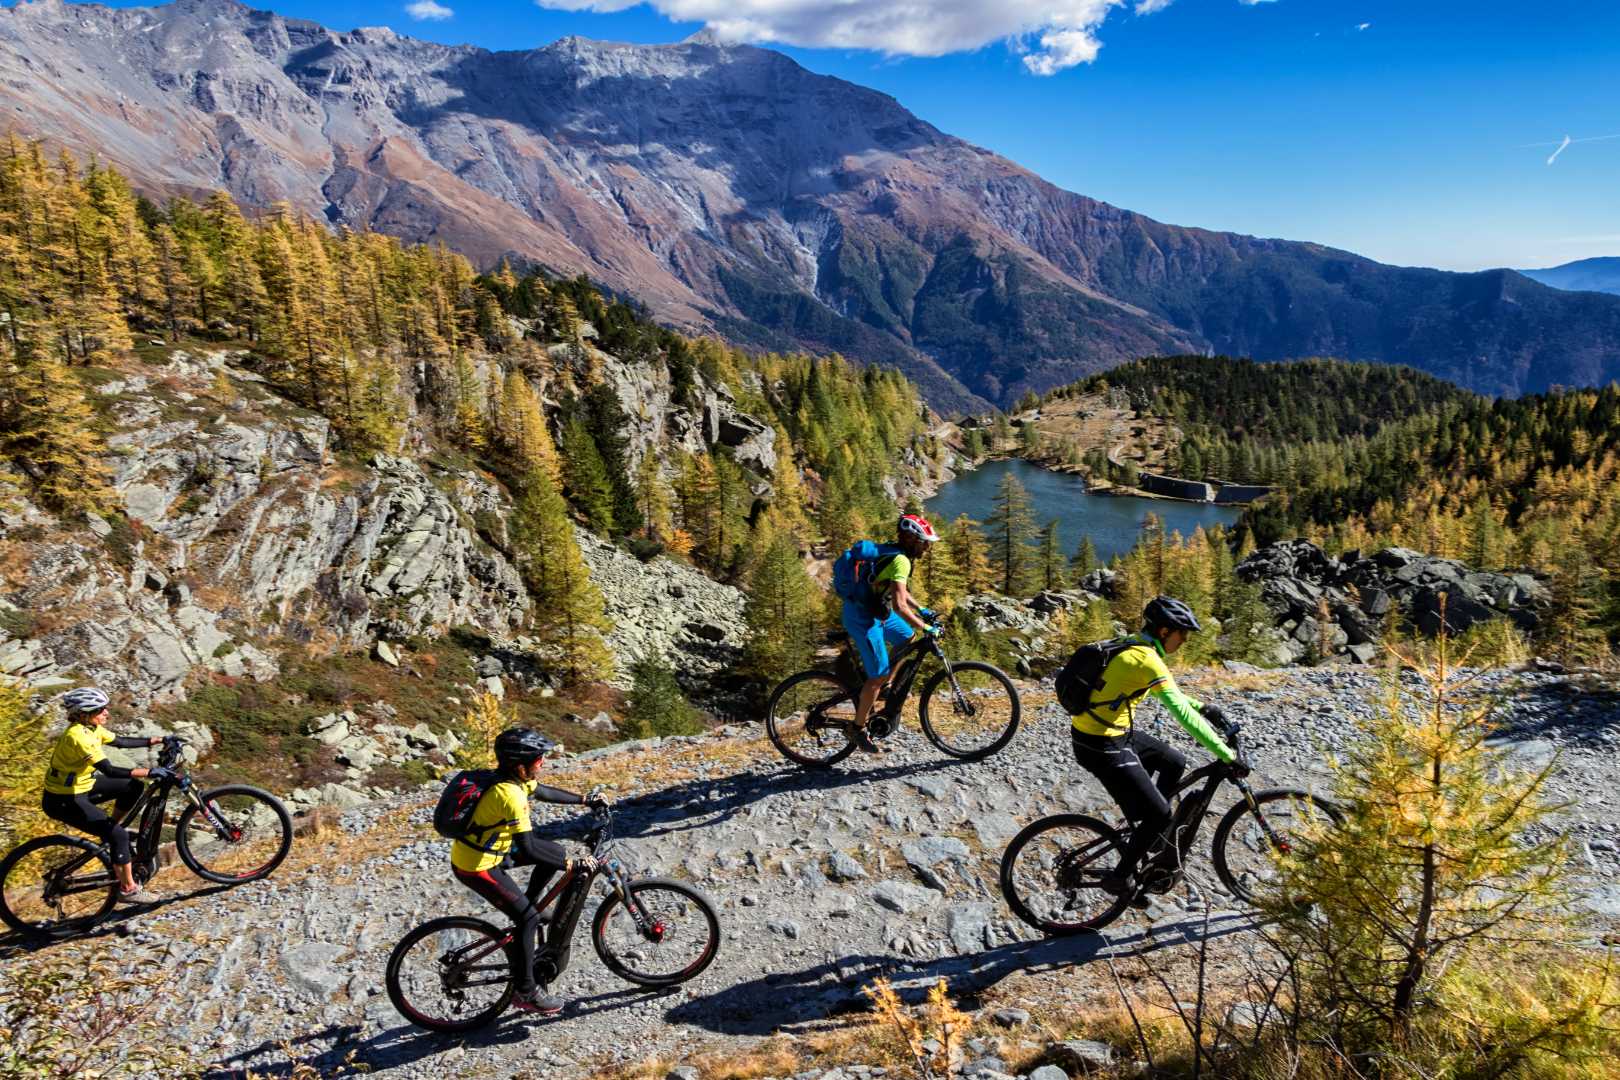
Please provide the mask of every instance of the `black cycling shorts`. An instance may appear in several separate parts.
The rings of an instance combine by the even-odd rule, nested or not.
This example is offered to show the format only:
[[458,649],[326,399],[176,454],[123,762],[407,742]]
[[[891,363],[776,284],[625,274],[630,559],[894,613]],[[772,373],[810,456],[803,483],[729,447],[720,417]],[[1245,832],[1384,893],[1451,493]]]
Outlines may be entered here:
[[[125,865],[133,861],[128,830],[115,822],[114,817],[121,818],[132,808],[141,795],[143,784],[137,779],[99,777],[91,790],[76,795],[45,792],[42,801],[42,810],[48,816],[96,837],[109,847],[114,865]],[[114,800],[115,816],[109,816],[97,803]]]

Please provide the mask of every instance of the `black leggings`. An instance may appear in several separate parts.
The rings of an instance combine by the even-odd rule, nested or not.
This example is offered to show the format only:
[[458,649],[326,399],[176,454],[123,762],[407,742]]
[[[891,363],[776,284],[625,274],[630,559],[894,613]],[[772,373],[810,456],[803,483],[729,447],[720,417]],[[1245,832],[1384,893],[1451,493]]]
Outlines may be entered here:
[[[519,993],[530,994],[534,989],[534,972],[539,926],[540,913],[533,899],[542,896],[545,886],[556,872],[556,866],[533,861],[520,850],[513,850],[502,864],[484,871],[472,872],[456,868],[454,874],[458,880],[512,919],[517,929],[522,963],[517,989]],[[507,871],[507,866],[533,865],[527,891],[521,890]],[[557,850],[559,863],[566,859],[559,844]]]
[[1094,736],[1071,730],[1073,749],[1077,762],[1095,776],[1117,803],[1133,827],[1118,869],[1121,875],[1132,872],[1147,850],[1161,837],[1171,820],[1170,799],[1186,770],[1187,762],[1184,755],[1159,739],[1134,729],[1126,735],[1117,737]]
[[[121,866],[132,862],[129,832],[113,819],[122,817],[133,807],[145,787],[137,778],[96,778],[93,789],[76,795],[44,793],[41,807],[47,816],[95,836],[109,847],[114,865]],[[97,803],[114,800],[114,815],[110,817]]]

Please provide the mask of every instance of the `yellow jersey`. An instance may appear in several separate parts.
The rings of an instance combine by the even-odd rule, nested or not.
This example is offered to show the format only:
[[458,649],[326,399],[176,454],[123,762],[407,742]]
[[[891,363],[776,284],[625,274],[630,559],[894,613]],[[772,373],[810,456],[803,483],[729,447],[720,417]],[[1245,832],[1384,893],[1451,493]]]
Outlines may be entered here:
[[475,809],[466,835],[452,843],[451,864],[457,869],[473,874],[499,866],[511,848],[514,836],[532,829],[528,796],[538,787],[538,781],[521,782],[502,779],[484,793]]
[[1093,709],[1072,718],[1074,729],[1088,735],[1118,737],[1128,733],[1133,723],[1136,704],[1147,694],[1167,685],[1174,685],[1173,678],[1157,648],[1148,640],[1133,634],[1131,644],[1113,657],[1104,670],[1101,686],[1092,696]]
[[95,765],[106,759],[105,745],[115,740],[114,734],[104,727],[72,722],[58,739],[50,758],[43,789],[48,793],[66,795],[79,795],[90,791],[95,785]]

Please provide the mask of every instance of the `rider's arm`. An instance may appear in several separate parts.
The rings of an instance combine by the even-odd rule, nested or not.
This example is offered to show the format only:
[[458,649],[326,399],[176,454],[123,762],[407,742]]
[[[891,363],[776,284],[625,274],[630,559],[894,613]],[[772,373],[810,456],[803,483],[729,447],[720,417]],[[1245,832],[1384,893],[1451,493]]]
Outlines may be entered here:
[[893,610],[907,622],[917,629],[926,631],[930,626],[918,612],[905,581],[896,581],[893,587]]
[[584,796],[545,785],[537,785],[531,794],[531,798],[535,798],[546,802],[573,805],[585,804]]
[[93,768],[102,775],[112,779],[128,779],[139,773],[144,776],[146,769],[133,769],[113,764],[110,760],[103,758],[93,763]]
[[1235,760],[1235,755],[1199,711],[1200,704],[1181,692],[1172,677],[1167,677],[1154,686],[1151,692],[1164,706],[1174,719],[1201,745],[1220,760],[1228,763]]
[[147,748],[161,743],[161,737],[148,737],[122,736],[112,739],[108,745],[122,749]]
[[530,827],[513,835],[513,846],[529,859],[538,864],[554,869],[564,869],[569,862],[565,849],[557,842],[539,837]]

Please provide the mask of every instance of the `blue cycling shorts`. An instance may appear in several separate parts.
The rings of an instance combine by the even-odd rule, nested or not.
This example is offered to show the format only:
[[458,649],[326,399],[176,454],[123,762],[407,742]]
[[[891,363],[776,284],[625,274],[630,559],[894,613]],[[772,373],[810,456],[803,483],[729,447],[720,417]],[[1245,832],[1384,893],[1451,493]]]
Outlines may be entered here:
[[842,611],[842,622],[858,650],[868,678],[876,678],[888,675],[891,671],[890,646],[908,641],[913,637],[913,628],[899,615],[892,611],[881,617],[874,617],[855,603],[845,600]]

